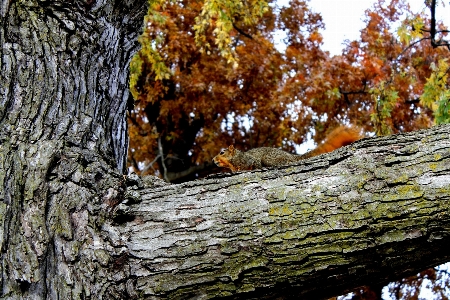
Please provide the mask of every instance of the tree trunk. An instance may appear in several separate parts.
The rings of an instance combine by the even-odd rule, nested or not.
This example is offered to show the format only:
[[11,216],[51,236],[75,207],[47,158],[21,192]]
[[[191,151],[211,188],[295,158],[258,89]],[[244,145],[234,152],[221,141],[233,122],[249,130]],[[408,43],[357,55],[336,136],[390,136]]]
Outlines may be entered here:
[[102,235],[101,227],[105,220],[108,207],[119,201],[125,187],[120,173],[124,171],[127,147],[126,108],[129,97],[128,87],[129,61],[138,48],[137,35],[141,32],[146,0],[130,1],[78,1],[2,0],[0,8],[0,41],[1,47],[0,96],[0,199],[1,269],[2,298],[21,298],[78,299],[107,294],[123,288],[123,284],[110,288],[111,282],[117,283],[119,274],[108,267],[114,256],[119,256],[122,250],[111,246],[107,236]]
[[226,297],[236,299],[259,299],[318,298],[341,293],[361,285],[377,285],[449,260],[448,248],[450,224],[450,126],[386,138],[365,140],[332,153],[281,168],[219,176],[178,185],[169,185],[153,177],[128,177],[128,189],[120,174],[124,169],[126,146],[125,108],[128,99],[127,82],[127,64],[137,45],[135,41],[145,12],[145,1],[112,2],[104,1],[4,1],[0,9],[1,68],[0,143],[0,171],[1,297],[7,299],[88,299],[167,298],[174,299]]

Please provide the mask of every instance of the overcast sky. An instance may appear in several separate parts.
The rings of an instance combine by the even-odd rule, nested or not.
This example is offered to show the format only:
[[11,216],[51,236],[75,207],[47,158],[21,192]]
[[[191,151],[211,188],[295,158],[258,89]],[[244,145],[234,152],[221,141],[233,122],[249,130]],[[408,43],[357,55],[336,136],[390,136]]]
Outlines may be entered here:
[[[365,16],[364,11],[369,8],[372,8],[376,0],[310,0],[309,5],[313,11],[321,13],[327,29],[323,32],[324,42],[323,48],[328,51],[333,55],[341,54],[343,47],[342,43],[345,39],[354,40],[359,38],[360,32],[364,25],[363,20]],[[450,28],[450,0],[444,0],[445,9],[440,2],[436,11],[438,19],[445,19],[445,24]],[[425,7],[423,0],[409,0],[412,11],[417,12],[422,11]],[[281,0],[282,4],[288,0]],[[427,8],[425,13],[430,14]]]

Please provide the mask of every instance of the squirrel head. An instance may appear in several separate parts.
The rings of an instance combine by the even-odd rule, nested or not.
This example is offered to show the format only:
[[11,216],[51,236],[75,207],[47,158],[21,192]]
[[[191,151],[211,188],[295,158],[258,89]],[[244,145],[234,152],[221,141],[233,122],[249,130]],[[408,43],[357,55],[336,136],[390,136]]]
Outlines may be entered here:
[[228,147],[228,151],[231,156],[234,156],[236,152],[236,150],[233,145],[231,145]]
[[235,169],[230,160],[236,155],[237,151],[232,144],[228,148],[224,149],[221,150],[220,153],[213,158],[213,161],[217,166],[222,167],[230,168],[233,172]]

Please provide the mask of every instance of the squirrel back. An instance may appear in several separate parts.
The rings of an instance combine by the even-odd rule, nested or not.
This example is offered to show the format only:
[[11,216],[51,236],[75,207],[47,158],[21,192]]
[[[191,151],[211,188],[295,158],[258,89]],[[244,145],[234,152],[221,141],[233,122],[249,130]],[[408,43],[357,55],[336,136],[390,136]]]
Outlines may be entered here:
[[276,148],[265,147],[255,148],[245,152],[240,151],[236,149],[231,145],[226,149],[224,149],[217,155],[213,158],[213,162],[218,166],[228,168],[232,171],[237,171],[258,169],[264,167],[275,167],[284,165],[321,154],[329,152],[358,140],[363,137],[362,136],[359,129],[355,127],[340,126],[333,130],[327,137],[324,142],[320,144],[314,149],[302,155],[295,155]]

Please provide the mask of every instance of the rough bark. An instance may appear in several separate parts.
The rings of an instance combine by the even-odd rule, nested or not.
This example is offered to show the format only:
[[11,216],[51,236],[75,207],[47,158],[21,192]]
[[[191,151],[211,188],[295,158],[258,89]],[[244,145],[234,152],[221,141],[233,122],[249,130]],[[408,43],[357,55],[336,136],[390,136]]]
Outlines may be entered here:
[[449,126],[388,138],[364,141],[326,156],[310,159],[295,166],[230,175],[177,185],[168,185],[151,177],[141,180],[132,176],[127,190],[121,176],[126,152],[125,110],[127,98],[127,64],[136,47],[135,39],[141,27],[145,1],[16,1],[2,0],[0,10],[1,71],[0,76],[0,212],[1,298],[6,299],[50,299],[203,298],[222,297],[250,299],[304,297],[338,294],[358,285],[382,282],[449,260],[445,246],[449,241]]
[[233,299],[314,299],[341,294],[358,286],[383,284],[450,260],[448,245],[450,241],[450,125],[429,130],[383,138],[364,140],[329,154],[307,160],[295,166],[249,172],[175,185],[138,189],[139,182],[127,192],[127,200],[118,205],[114,220],[122,226],[109,225],[107,230],[117,238],[113,244],[127,246],[127,270],[134,279],[133,287],[142,298],[199,299],[222,297]]
[[107,208],[119,200],[124,188],[120,174],[124,169],[128,141],[125,116],[128,97],[128,65],[132,54],[138,50],[137,35],[141,32],[146,1],[41,1],[1,0],[0,5],[0,60],[0,198],[1,298],[20,298],[79,299],[97,295],[114,294],[117,285],[109,289],[111,282],[118,283],[112,276],[118,275],[105,267],[115,255],[119,256],[121,250],[112,248],[100,229],[107,213]]

